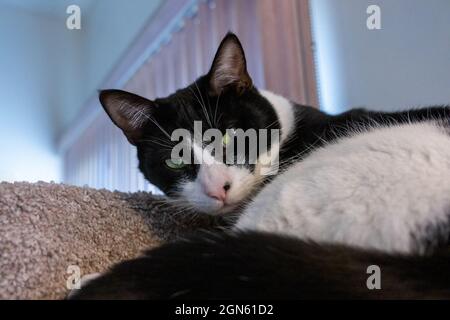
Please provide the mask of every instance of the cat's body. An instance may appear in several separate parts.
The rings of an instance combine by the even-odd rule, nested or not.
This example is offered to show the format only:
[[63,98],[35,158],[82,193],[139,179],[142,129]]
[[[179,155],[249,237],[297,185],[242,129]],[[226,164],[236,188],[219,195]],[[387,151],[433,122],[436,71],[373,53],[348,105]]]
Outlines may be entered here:
[[[159,187],[177,203],[209,214],[224,215],[237,211],[240,215],[233,231],[251,231],[249,235],[224,236],[211,243],[211,238],[195,239],[192,245],[179,243],[164,247],[144,258],[129,262],[114,269],[111,273],[89,285],[80,297],[130,297],[134,298],[201,297],[261,297],[264,285],[281,298],[291,297],[416,298],[448,297],[449,287],[446,268],[441,268],[450,253],[438,247],[448,244],[450,224],[450,164],[449,107],[435,107],[392,113],[371,112],[359,108],[339,115],[328,115],[314,108],[296,105],[282,97],[253,87],[245,66],[245,57],[241,46],[235,35],[228,35],[221,44],[210,72],[190,86],[166,98],[152,101],[121,91],[112,90],[101,92],[100,100],[113,121],[122,129],[130,142],[137,146],[140,168],[148,180]],[[211,163],[189,164],[170,158],[170,133],[179,128],[192,131],[193,121],[201,121],[206,127],[219,129],[223,134],[230,128],[257,129],[276,129],[281,131],[279,143],[272,143],[269,148],[278,150],[276,166],[269,168],[279,175],[262,176],[259,164],[228,165],[210,155]],[[370,293],[361,281],[367,276],[362,270],[371,260],[385,264],[383,268],[393,271],[390,277],[393,283],[406,281],[402,290],[390,289],[379,295]],[[439,250],[437,257],[404,257],[372,252],[373,248],[383,252],[419,255]],[[207,268],[217,270],[217,281],[207,282],[202,275]],[[207,149],[201,144],[190,141],[193,159]],[[183,254],[188,251],[199,270],[193,265],[186,269],[182,263],[192,261]],[[253,280],[247,288],[238,285],[248,277]],[[421,277],[420,273],[431,270],[437,274]],[[158,265],[168,273],[157,272],[153,265]],[[201,247],[202,242],[210,251],[205,254]],[[322,245],[312,245],[301,240],[318,242]],[[404,269],[406,264],[413,264],[406,274]],[[342,281],[351,281],[337,290]],[[259,158],[269,157],[269,153],[263,152]],[[285,235],[298,238],[285,240]],[[264,236],[254,232],[270,232]],[[332,244],[348,245],[338,248]],[[224,138],[224,149],[229,140]],[[326,295],[328,282],[331,290]],[[177,272],[185,278],[179,280]],[[174,285],[175,278],[181,287]],[[318,256],[311,255],[316,249]],[[239,279],[242,270],[246,273]],[[225,291],[221,296],[221,285]]]
[[236,229],[261,231],[292,235],[306,240],[310,239],[323,243],[337,243],[392,252],[415,253],[424,253],[437,246],[449,244],[450,227],[450,137],[446,128],[435,122],[421,122],[414,124],[403,124],[384,128],[362,129],[368,131],[344,138],[315,150],[302,161],[293,164],[261,191],[242,214],[236,225]]
[[414,253],[424,253],[440,245],[450,243],[450,168],[449,109],[445,107],[428,108],[392,113],[370,112],[359,108],[333,117],[308,107],[295,105],[283,98],[262,90],[262,94],[273,105],[281,121],[281,130],[285,135],[285,144],[281,149],[281,162],[287,162],[285,172],[277,176],[254,198],[243,212],[236,225],[235,229],[271,232],[322,242],[344,244],[393,252]]

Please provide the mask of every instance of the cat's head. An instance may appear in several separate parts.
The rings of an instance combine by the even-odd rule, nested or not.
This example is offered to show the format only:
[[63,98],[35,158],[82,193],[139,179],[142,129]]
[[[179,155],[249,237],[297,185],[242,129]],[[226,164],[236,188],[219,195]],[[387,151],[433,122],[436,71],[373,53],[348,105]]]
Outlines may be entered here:
[[[223,40],[216,54],[209,72],[187,87],[179,90],[167,97],[150,100],[131,93],[118,90],[105,90],[100,93],[100,101],[113,122],[122,129],[130,143],[137,147],[139,163],[139,168],[149,182],[157,186],[170,197],[195,210],[212,214],[219,214],[228,212],[244,202],[263,181],[264,177],[259,160],[270,157],[270,166],[277,165],[275,147],[279,146],[270,133],[280,129],[277,114],[272,105],[252,84],[252,80],[247,71],[245,54],[240,42],[234,34],[229,33]],[[194,141],[194,128],[198,128],[201,123],[201,135],[213,128],[222,135],[211,139],[224,149],[223,156],[217,156],[217,150],[208,149],[206,141]],[[229,145],[237,128],[247,132],[253,129],[257,134],[257,140],[245,139],[245,150],[239,149],[237,142],[230,150]],[[172,152],[175,145],[180,145],[178,141],[171,141],[172,134],[177,131],[192,134],[191,138],[184,136],[182,145],[188,147],[188,152],[182,151],[177,159]],[[268,129],[267,149],[260,148],[259,143],[265,136],[258,133]],[[225,155],[232,149],[234,163],[225,160]],[[257,162],[252,161],[250,154],[257,149]],[[196,161],[201,156],[210,161]]]

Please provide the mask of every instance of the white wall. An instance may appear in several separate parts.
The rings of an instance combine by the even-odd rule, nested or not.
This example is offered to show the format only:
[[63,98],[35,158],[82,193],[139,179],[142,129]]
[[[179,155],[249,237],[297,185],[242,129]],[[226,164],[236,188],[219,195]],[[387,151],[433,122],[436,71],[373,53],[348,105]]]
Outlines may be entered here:
[[[312,17],[320,86],[321,106],[324,110],[335,113],[357,106],[364,106],[381,110],[403,109],[434,104],[450,104],[450,0],[311,0]],[[366,27],[367,7],[373,4],[379,5],[381,9],[382,30],[369,31]]]
[[[59,136],[75,118],[84,104],[101,86],[101,82],[111,70],[147,21],[158,7],[162,0],[57,0],[38,0],[18,3],[14,1],[0,0],[0,181],[60,181],[60,158],[56,150],[56,142]],[[67,30],[65,21],[67,17],[65,10],[68,4],[78,4],[81,8],[82,30]]]
[[[33,181],[42,180],[48,181],[53,180],[58,181],[60,177],[60,162],[54,147],[54,137],[59,107],[65,103],[67,90],[63,89],[69,85],[66,80],[66,72],[73,72],[73,63],[76,59],[77,44],[79,40],[77,34],[68,34],[64,25],[60,24],[58,20],[33,14],[27,11],[6,6],[2,6],[0,12],[0,150],[0,180],[14,181],[21,180]],[[74,93],[77,88],[71,88]]]
[[83,63],[78,67],[82,70],[83,76],[81,81],[83,86],[81,94],[75,101],[71,101],[65,108],[61,121],[63,131],[65,126],[70,124],[86,101],[101,88],[102,82],[111,71],[134,39],[162,2],[162,0],[134,0],[130,1],[122,0],[95,0],[85,11],[81,5],[82,12],[85,12],[83,20],[82,28],[80,32],[82,39],[82,55]]

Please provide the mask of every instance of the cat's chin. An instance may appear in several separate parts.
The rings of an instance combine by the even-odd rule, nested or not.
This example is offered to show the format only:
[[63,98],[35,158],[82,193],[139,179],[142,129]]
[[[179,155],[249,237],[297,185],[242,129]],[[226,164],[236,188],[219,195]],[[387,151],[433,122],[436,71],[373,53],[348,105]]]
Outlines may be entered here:
[[214,216],[221,216],[231,214],[237,211],[238,207],[239,207],[239,203],[234,203],[236,204],[226,204],[220,208],[215,210],[207,211],[203,211],[203,213]]

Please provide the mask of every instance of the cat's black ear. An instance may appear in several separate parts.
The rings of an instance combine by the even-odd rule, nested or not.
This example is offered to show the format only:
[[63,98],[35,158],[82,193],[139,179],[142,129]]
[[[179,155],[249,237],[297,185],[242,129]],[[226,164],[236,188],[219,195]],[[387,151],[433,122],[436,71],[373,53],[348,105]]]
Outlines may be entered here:
[[109,116],[115,125],[122,129],[128,140],[131,144],[136,145],[137,141],[142,137],[142,132],[145,125],[149,120],[152,108],[154,107],[154,102],[135,94],[120,90],[104,90],[99,92],[99,99],[106,112]]
[[247,71],[245,54],[242,46],[237,36],[232,33],[228,33],[222,41],[216,54],[209,75],[210,83],[210,87],[213,94],[217,95],[226,89],[233,89],[240,93],[252,87],[252,80]]

